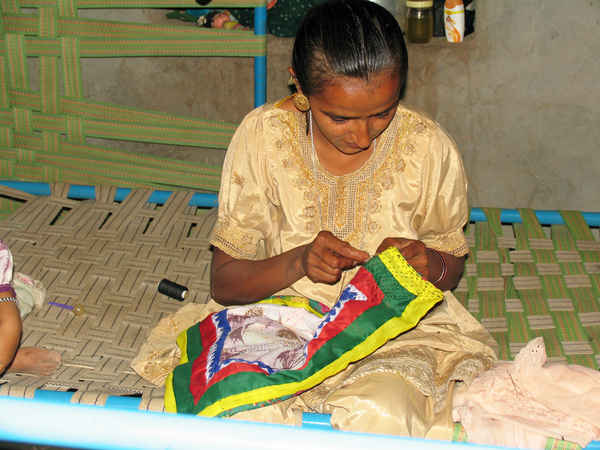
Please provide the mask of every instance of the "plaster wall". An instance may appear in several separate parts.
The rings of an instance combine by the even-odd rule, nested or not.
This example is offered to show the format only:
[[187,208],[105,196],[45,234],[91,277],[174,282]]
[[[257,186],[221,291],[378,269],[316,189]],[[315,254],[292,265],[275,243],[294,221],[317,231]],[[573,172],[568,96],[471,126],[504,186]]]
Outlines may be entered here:
[[[522,0],[518,1],[476,0],[476,31],[460,44],[450,44],[438,37],[428,44],[409,44],[410,73],[402,100],[429,113],[454,137],[463,156],[470,183],[470,205],[511,208],[600,210],[600,0]],[[167,112],[238,123],[253,108],[252,59],[234,58],[172,58],[91,59],[82,61],[85,96],[92,99]],[[287,68],[293,40],[269,36],[267,101],[273,101],[289,94]],[[102,142],[109,146],[119,146],[152,154],[221,165],[224,150],[203,150],[132,143]],[[91,17],[178,25],[161,10],[107,11],[85,11]],[[194,26],[181,21],[181,26]]]

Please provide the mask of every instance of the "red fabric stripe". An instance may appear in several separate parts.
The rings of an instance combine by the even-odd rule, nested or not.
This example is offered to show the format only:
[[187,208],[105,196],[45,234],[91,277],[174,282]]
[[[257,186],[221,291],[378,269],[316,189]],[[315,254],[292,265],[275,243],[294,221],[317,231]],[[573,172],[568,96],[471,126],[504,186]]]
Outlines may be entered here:
[[202,340],[202,351],[200,355],[192,364],[192,373],[190,383],[190,391],[194,397],[195,405],[208,388],[229,376],[233,374],[245,372],[256,372],[266,374],[266,371],[254,364],[240,362],[232,363],[217,372],[210,380],[206,380],[206,376],[208,361],[208,356],[217,339],[217,329],[212,319],[213,313],[198,325]]
[[354,286],[368,298],[364,301],[348,301],[338,316],[335,320],[325,325],[318,338],[310,341],[307,348],[308,355],[304,368],[317,351],[328,341],[340,333],[357,318],[367,310],[381,303],[385,295],[379,288],[372,274],[368,271],[361,267],[350,284]]
[[[217,338],[217,330],[212,319],[214,312],[198,324],[201,339],[202,351],[198,358],[192,363],[192,373],[190,383],[190,391],[194,397],[194,403],[196,404],[200,398],[205,392],[207,388],[206,375],[206,371],[210,347],[214,344]],[[190,343],[188,341],[187,346],[189,347]]]
[[236,362],[228,365],[224,368],[220,370],[210,379],[208,384],[207,389],[213,385],[224,379],[230,375],[245,372],[255,372],[262,373],[267,375],[267,372],[259,367],[257,365],[243,362]]

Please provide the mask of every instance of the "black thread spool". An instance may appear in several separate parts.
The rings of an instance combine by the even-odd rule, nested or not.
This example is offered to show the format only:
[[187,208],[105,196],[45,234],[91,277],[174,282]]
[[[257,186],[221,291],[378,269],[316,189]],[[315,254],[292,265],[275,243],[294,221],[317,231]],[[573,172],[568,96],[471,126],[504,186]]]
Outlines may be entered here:
[[183,301],[187,298],[188,294],[188,288],[167,279],[162,279],[158,286],[158,292],[179,301]]

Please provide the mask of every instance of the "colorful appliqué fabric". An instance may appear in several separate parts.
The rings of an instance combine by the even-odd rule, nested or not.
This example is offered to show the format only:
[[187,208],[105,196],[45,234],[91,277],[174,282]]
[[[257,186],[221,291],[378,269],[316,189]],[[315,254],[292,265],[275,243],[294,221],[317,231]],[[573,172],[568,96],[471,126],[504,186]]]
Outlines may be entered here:
[[316,302],[295,297],[269,299],[255,304],[229,308],[209,316],[205,320],[183,332],[177,340],[183,354],[180,363],[166,381],[165,407],[167,411],[208,416],[224,416],[274,403],[309,390],[327,378],[343,370],[351,363],[366,357],[391,339],[414,327],[425,314],[443,298],[443,293],[421,277],[404,259],[396,248],[390,248],[365,263],[347,286],[330,312],[319,310]]

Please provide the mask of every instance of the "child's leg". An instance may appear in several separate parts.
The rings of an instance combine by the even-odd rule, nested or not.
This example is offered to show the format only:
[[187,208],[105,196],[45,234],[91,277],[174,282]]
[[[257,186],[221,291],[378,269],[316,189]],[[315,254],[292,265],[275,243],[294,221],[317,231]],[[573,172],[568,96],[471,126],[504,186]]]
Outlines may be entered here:
[[[60,354],[54,351],[37,347],[29,347],[19,348],[21,329],[21,320],[18,307],[18,303],[10,301],[2,301],[0,305],[0,373],[7,372],[27,373],[40,376],[52,375],[60,365],[61,359]],[[13,258],[8,246],[0,239],[0,300],[4,298],[16,298],[16,294],[12,286],[13,268]]]
[[0,294],[0,374],[4,372],[14,358],[19,346],[21,334],[21,321],[17,304],[11,301],[5,301],[8,296],[7,292]]
[[17,351],[19,345],[21,334],[21,320],[15,292],[12,287],[12,283],[13,261],[11,252],[4,242],[0,239],[0,373],[4,372],[13,359]]
[[26,373],[41,376],[50,376],[57,370],[61,363],[61,355],[55,351],[38,347],[23,347],[19,348],[11,365],[7,368],[7,372],[12,373]]
[[13,258],[9,248],[4,241],[0,239],[0,297],[11,297],[15,298],[16,294],[12,286],[13,268]]

